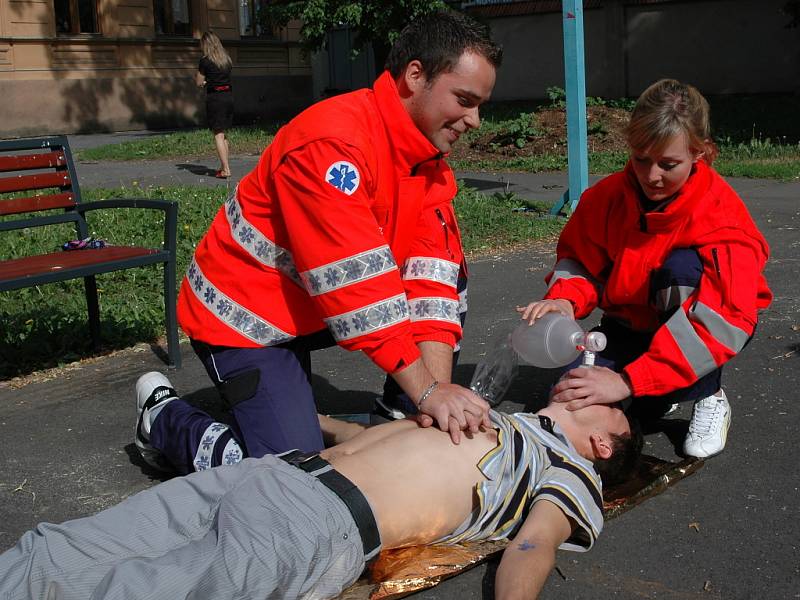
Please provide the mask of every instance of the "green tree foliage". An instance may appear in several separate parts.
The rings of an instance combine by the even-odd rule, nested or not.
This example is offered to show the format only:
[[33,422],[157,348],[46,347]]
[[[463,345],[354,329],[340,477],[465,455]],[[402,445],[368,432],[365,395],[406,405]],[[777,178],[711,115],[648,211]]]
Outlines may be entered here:
[[288,0],[290,1],[268,2],[265,7],[266,17],[272,25],[281,27],[286,25],[290,20],[298,19],[302,22],[301,39],[305,48],[312,51],[324,48],[327,32],[338,27],[349,26],[356,32],[355,46],[358,50],[372,42],[378,54],[381,48],[388,49],[406,24],[418,17],[446,7],[444,0],[394,0],[390,3],[383,0]]

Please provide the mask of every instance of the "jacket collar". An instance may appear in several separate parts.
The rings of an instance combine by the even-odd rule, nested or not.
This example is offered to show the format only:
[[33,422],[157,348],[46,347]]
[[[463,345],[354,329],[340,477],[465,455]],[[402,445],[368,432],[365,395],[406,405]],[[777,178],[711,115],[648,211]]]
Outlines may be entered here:
[[388,135],[390,142],[396,151],[395,159],[399,171],[410,174],[411,170],[420,163],[440,157],[441,153],[421,132],[414,123],[401,101],[396,84],[389,71],[384,71],[374,83],[373,88],[378,108]]
[[695,211],[702,211],[706,209],[702,204],[712,183],[711,168],[703,161],[699,161],[694,165],[691,175],[677,195],[664,206],[662,210],[646,212],[642,204],[643,193],[634,172],[629,160],[625,167],[625,173],[627,180],[626,193],[626,202],[633,203],[639,212],[640,230],[646,233],[655,233],[673,230],[681,223],[687,221]]

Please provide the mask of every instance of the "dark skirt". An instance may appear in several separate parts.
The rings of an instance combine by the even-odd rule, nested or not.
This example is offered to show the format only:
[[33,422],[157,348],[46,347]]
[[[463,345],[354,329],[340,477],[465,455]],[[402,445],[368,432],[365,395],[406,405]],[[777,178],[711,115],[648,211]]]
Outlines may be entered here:
[[233,122],[234,108],[234,101],[232,91],[224,91],[222,92],[208,93],[206,100],[206,111],[207,121],[209,129],[215,132],[225,131],[231,128]]

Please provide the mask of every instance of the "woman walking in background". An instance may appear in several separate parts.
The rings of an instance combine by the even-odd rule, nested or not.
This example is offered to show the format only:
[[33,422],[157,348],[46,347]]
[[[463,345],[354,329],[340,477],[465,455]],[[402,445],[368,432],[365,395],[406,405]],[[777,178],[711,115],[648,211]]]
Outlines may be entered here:
[[199,62],[198,72],[195,77],[198,87],[206,87],[206,114],[209,129],[213,131],[216,150],[220,160],[220,169],[216,171],[215,177],[226,179],[231,176],[229,161],[229,146],[225,131],[232,127],[234,108],[234,102],[231,83],[232,60],[224,48],[218,36],[212,32],[206,32],[201,36],[200,47],[203,55]]

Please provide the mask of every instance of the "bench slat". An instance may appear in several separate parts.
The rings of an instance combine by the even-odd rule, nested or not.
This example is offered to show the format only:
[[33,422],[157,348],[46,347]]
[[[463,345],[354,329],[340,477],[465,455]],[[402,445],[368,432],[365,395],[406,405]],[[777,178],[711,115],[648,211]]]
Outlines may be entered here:
[[50,209],[61,208],[70,208],[76,206],[75,195],[71,192],[57,194],[0,200],[0,215],[7,215],[41,211]]
[[4,172],[24,170],[39,168],[54,168],[67,166],[66,160],[63,151],[54,151],[49,153],[8,156],[0,156],[0,172]]
[[23,175],[0,178],[0,193],[23,191],[56,187],[66,187],[70,185],[70,180],[67,172],[55,172],[51,173],[46,173],[30,175]]
[[64,251],[15,259],[0,261],[0,281],[58,272],[64,272],[72,269],[115,261],[147,256],[159,253],[159,249],[121,246],[107,246],[101,249],[88,249],[72,251]]

